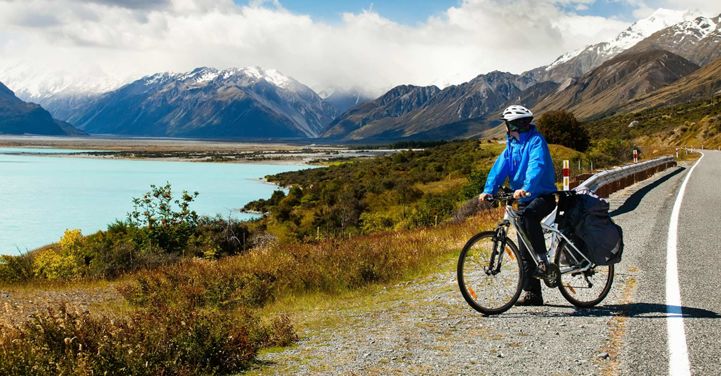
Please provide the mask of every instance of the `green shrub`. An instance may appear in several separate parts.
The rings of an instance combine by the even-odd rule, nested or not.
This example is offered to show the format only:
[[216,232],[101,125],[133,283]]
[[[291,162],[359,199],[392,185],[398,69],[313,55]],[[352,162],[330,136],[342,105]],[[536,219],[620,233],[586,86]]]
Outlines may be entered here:
[[583,151],[587,150],[589,145],[589,135],[585,128],[583,128],[572,113],[561,110],[556,111],[549,111],[542,114],[537,120],[539,131],[541,132],[548,143],[562,145],[576,150]]
[[167,183],[163,186],[151,185],[151,190],[140,197],[132,199],[134,208],[128,215],[128,222],[132,225],[147,229],[151,246],[156,246],[168,253],[180,253],[197,225],[198,217],[197,213],[190,209],[190,205],[197,196],[198,192],[191,194],[186,191],[182,192],[180,198],[173,198],[171,183]]
[[13,283],[29,281],[34,278],[33,259],[30,254],[23,254],[18,256],[2,255],[0,257],[0,281]]

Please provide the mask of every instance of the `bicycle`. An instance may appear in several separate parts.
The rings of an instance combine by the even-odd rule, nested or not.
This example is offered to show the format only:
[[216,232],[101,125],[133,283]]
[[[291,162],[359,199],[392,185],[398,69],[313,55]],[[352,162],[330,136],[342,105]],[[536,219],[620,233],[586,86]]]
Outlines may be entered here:
[[[464,298],[471,307],[486,315],[500,314],[511,308],[519,298],[525,277],[522,258],[514,241],[508,237],[508,232],[512,224],[531,257],[532,261],[538,266],[539,260],[528,239],[518,224],[519,215],[514,211],[512,205],[515,200],[510,189],[504,189],[492,197],[489,201],[499,201],[505,204],[505,213],[504,218],[493,231],[480,232],[469,239],[460,253],[457,268],[457,275],[459,287]],[[557,217],[562,217],[558,206],[541,223],[547,243],[548,259],[552,261],[545,275],[528,277],[542,279],[549,288],[558,287],[564,298],[576,307],[586,308],[595,306],[605,298],[610,290],[614,275],[614,265],[596,265],[572,242],[573,234],[564,234],[556,223]],[[574,191],[560,191],[556,192],[559,201],[574,194]]]

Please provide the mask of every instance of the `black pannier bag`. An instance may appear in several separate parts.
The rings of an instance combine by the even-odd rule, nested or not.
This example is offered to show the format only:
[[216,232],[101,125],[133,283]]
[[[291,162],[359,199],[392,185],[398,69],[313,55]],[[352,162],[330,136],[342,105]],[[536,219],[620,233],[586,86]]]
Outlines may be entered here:
[[583,190],[572,194],[561,195],[559,203],[557,221],[562,232],[571,239],[578,248],[593,262],[598,265],[607,265],[621,262],[624,245],[622,228],[612,221],[609,214],[609,203],[588,190]]

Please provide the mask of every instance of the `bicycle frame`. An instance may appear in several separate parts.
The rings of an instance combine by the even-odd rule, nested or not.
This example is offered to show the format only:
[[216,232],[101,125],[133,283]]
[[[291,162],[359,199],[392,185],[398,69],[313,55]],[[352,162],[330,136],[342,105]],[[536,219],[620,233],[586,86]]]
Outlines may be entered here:
[[[594,263],[580,251],[573,242],[560,231],[556,222],[555,223],[558,208],[554,208],[552,212],[541,221],[541,226],[544,232],[547,242],[549,241],[547,253],[549,261],[554,259],[562,239],[570,246],[568,254],[572,259],[572,266],[560,269],[561,274],[572,272],[581,272],[586,271],[594,267]],[[513,225],[519,235],[520,240],[529,252],[534,263],[538,265],[540,261],[536,253],[530,245],[530,241],[523,230],[519,226],[518,221],[520,216],[514,211],[511,204],[507,203],[505,206],[505,213],[503,221],[499,224],[498,228],[504,227],[506,229]],[[576,266],[581,264],[584,260],[588,262],[584,267],[580,268]],[[504,235],[507,235],[507,231],[504,231]]]

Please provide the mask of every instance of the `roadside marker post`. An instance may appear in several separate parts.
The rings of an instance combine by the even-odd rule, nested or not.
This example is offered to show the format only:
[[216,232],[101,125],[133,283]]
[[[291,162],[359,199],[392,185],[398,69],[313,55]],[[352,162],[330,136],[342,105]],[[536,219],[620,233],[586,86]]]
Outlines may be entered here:
[[679,156],[679,149],[677,146],[675,149],[675,154],[677,160]]
[[633,161],[634,163],[638,163],[638,151],[639,150],[635,149],[633,151]]
[[566,190],[570,190],[570,169],[569,160],[563,160],[563,190],[568,191]]

